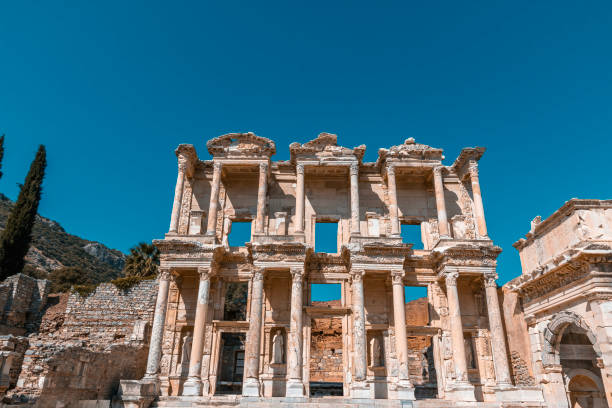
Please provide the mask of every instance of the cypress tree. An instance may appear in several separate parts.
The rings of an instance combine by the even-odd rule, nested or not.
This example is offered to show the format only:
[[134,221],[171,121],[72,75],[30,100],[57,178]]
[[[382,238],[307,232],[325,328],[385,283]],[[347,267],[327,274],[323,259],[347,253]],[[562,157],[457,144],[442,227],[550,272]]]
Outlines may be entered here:
[[34,160],[31,165],[25,181],[22,186],[17,200],[9,215],[6,227],[0,236],[0,281],[11,275],[21,272],[25,263],[25,257],[29,249],[32,237],[32,231],[37,213],[42,190],[42,186],[46,165],[46,151],[44,146],[40,145]]

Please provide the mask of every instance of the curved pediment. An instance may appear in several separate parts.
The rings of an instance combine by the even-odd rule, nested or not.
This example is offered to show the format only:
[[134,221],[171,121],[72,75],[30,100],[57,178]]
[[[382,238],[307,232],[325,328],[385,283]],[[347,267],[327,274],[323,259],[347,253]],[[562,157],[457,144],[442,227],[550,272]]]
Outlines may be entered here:
[[275,144],[272,140],[258,136],[251,132],[245,133],[230,133],[212,139],[207,142],[207,148],[209,153],[214,157],[237,157],[241,158],[245,157],[254,158],[268,158],[276,153]]
[[317,138],[303,144],[295,142],[290,145],[291,160],[294,161],[298,158],[305,158],[329,160],[345,159],[356,159],[361,162],[367,146],[361,145],[352,149],[337,145],[337,135],[323,132],[318,135]]

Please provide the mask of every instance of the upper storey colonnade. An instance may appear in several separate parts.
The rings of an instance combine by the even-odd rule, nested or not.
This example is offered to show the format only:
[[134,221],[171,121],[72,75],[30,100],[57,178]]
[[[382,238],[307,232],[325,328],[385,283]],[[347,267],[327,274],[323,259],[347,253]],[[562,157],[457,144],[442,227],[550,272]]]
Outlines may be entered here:
[[[350,243],[352,237],[400,238],[401,222],[415,223],[428,217],[428,207],[432,205],[437,223],[437,238],[456,238],[488,239],[478,175],[478,162],[485,148],[465,148],[451,166],[443,166],[443,150],[417,143],[410,137],[403,144],[379,150],[377,162],[363,163],[366,147],[362,145],[351,149],[337,145],[337,135],[323,133],[313,140],[303,144],[295,143],[290,144],[290,160],[273,162],[271,158],[276,152],[275,142],[251,133],[231,133],[212,139],[206,145],[213,160],[201,161],[192,145],[182,144],[176,150],[178,161],[178,175],[168,237],[176,235],[199,237],[209,244],[225,243],[222,235],[229,229],[227,223],[234,219],[254,221],[253,241],[263,240],[270,236],[287,235],[298,241],[312,243],[312,229],[308,225],[309,220],[345,220],[348,232],[340,239],[342,244]],[[345,177],[348,185],[347,200],[337,196],[313,198],[310,203],[306,200],[308,180],[341,179]],[[224,176],[233,180],[257,180],[257,191],[250,190],[248,185],[235,189],[234,196],[220,201],[220,194],[224,186]],[[330,210],[318,210],[334,206],[336,215],[329,217]],[[347,184],[341,184],[332,194],[339,194]],[[382,218],[373,225],[370,219],[374,216]],[[311,189],[316,196],[317,185],[313,184]],[[272,195],[269,190],[273,182],[275,190]],[[273,226],[282,225],[283,233]],[[449,203],[452,207],[450,215],[447,209]],[[251,204],[256,195],[256,206]],[[369,189],[361,192],[359,187]],[[306,214],[308,205],[310,218]]]

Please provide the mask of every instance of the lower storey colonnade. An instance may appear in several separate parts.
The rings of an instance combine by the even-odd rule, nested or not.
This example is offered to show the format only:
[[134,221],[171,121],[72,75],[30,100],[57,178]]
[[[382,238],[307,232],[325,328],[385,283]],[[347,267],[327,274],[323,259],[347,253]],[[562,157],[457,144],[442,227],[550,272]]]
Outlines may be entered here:
[[[472,305],[461,296],[461,276],[455,272],[444,273],[428,285],[428,299],[421,302],[427,318],[417,323],[405,300],[406,271],[398,269],[383,271],[352,270],[347,274],[336,274],[334,279],[306,276],[303,267],[292,266],[281,270],[258,268],[242,273],[213,273],[211,267],[200,267],[196,270],[162,268],[145,380],[159,382],[161,395],[208,396],[223,394],[239,394],[245,397],[278,396],[300,398],[318,395],[342,395],[353,398],[379,398],[412,400],[426,391],[438,397],[476,401],[475,387],[486,385],[498,389],[512,387],[505,340],[494,274],[467,277],[465,282],[481,281],[481,287],[474,299],[484,298],[481,303]],[[471,316],[473,309],[483,310],[487,323],[490,356],[483,355],[475,337],[462,319],[463,306]],[[310,301],[310,283],[340,284],[341,300],[324,304]],[[427,346],[422,358],[414,348],[415,339],[422,339]],[[415,362],[430,361],[426,369],[415,367]],[[486,359],[493,362],[488,366],[490,378],[482,378],[487,372]],[[427,381],[419,370],[427,373]]]

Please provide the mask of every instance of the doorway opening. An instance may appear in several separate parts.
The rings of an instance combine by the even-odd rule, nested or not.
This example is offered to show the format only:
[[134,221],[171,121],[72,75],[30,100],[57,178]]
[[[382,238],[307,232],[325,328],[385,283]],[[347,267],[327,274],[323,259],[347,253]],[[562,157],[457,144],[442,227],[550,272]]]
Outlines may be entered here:
[[219,373],[215,390],[215,394],[233,394],[238,395],[242,393],[242,386],[244,370],[245,348],[245,333],[222,333],[220,346]]
[[242,221],[232,220],[231,224],[230,231],[228,231],[228,242],[230,247],[238,247],[245,246],[245,242],[246,243],[251,241],[252,223],[251,221]]
[[226,285],[226,289],[224,303],[223,321],[246,321],[247,293],[248,295],[248,282],[228,282]]
[[309,364],[310,370],[310,397],[343,396],[343,383],[344,379],[342,325],[342,319],[338,317],[320,317],[311,319],[311,329],[310,360]]

